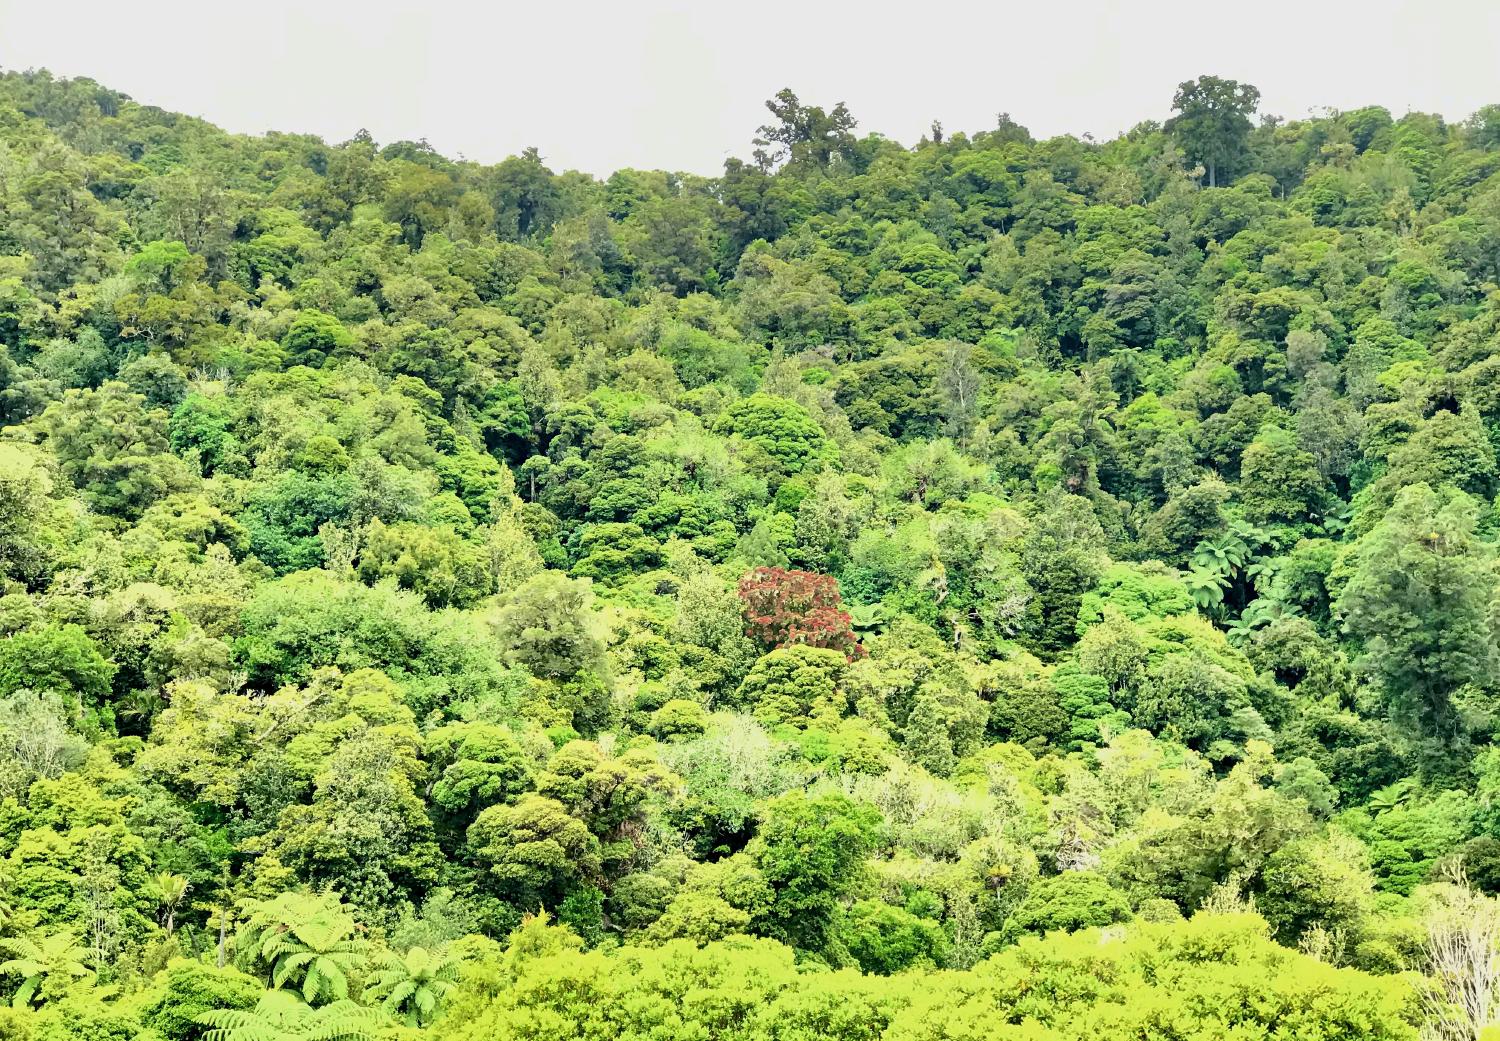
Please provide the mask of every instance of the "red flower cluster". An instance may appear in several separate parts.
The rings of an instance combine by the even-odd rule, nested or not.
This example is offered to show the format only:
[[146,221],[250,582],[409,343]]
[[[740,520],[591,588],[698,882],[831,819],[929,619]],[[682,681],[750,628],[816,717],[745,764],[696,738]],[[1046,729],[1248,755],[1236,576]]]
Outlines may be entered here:
[[799,644],[841,651],[852,660],[866,654],[853,631],[851,616],[842,609],[837,581],[832,576],[775,567],[759,567],[742,578],[738,588],[747,624],[747,635],[769,649]]

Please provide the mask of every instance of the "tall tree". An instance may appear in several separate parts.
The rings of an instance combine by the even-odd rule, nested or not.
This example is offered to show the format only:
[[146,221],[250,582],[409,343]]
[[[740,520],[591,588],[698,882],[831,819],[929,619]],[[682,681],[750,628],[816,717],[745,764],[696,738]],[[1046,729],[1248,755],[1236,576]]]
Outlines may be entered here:
[[1490,611],[1496,588],[1492,549],[1475,536],[1476,508],[1472,500],[1458,492],[1445,499],[1423,483],[1403,490],[1381,522],[1356,545],[1352,575],[1335,604],[1347,633],[1360,643],[1363,653],[1358,662],[1378,684],[1391,714],[1445,745],[1460,736],[1463,726],[1455,697],[1463,687],[1493,675],[1496,649]]
[[1219,168],[1232,166],[1244,153],[1252,126],[1250,118],[1258,106],[1261,94],[1255,86],[1213,76],[1205,76],[1180,83],[1173,101],[1175,115],[1164,125],[1188,156],[1203,163],[1207,169],[1210,187],[1216,187]]
[[767,804],[759,830],[748,850],[775,894],[761,927],[762,932],[804,949],[822,951],[828,944],[845,895],[860,883],[864,858],[873,847],[880,815],[871,807],[853,801],[838,791],[811,797],[798,790]]
[[803,104],[794,92],[787,87],[765,103],[775,120],[760,127],[754,140],[756,161],[762,169],[768,170],[780,163],[826,169],[835,157],[848,154],[854,142],[852,132],[858,124],[841,101],[829,112],[818,106]]

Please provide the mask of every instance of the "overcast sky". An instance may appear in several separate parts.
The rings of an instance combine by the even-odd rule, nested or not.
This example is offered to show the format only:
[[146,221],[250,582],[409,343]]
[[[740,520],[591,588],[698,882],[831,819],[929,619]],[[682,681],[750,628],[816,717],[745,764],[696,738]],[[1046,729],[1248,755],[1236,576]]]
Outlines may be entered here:
[[1500,0],[1259,0],[1255,3],[1166,3],[1155,0],[930,0],[894,2],[607,0],[389,3],[381,0],[0,0],[0,67],[46,67],[61,75],[86,75],[142,101],[198,115],[234,131],[303,130],[340,142],[364,126],[381,142],[424,136],[443,153],[489,162],[535,144],[552,166],[603,174],[626,165],[716,173],[727,155],[747,156],[767,98],[788,85],[810,104],[847,103],[862,128],[911,144],[938,118],[950,131],[988,129],[1002,110],[1041,136],[1069,133],[1110,137],[1142,120],[1166,118],[1176,83],[1205,72],[1250,81],[1263,91],[1262,111],[1297,117],[1315,108],[1384,104],[1397,115],[1415,108],[1460,120],[1485,103],[1500,102]]

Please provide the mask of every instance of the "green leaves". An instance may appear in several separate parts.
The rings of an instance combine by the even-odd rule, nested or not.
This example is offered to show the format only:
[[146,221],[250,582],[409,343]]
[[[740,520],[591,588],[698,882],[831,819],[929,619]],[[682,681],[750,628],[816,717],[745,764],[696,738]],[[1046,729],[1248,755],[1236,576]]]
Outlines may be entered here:
[[210,1028],[204,1035],[205,1041],[374,1041],[382,1025],[382,1018],[376,1010],[364,1008],[348,1000],[335,1001],[320,1008],[313,1008],[298,1001],[295,996],[283,991],[267,991],[253,1011],[217,1010],[204,1013],[198,1019],[199,1023]]
[[733,404],[717,422],[716,429],[727,434],[737,435],[757,448],[766,458],[765,469],[784,474],[794,474],[815,469],[824,461],[836,458],[837,449],[828,443],[821,427],[804,407],[791,400],[760,393]]
[[366,946],[354,937],[355,923],[334,897],[318,897],[307,894],[284,893],[273,900],[250,903],[247,918],[237,937],[237,946],[243,958],[268,970],[269,983],[276,989],[290,988],[299,992],[308,1005],[323,1005],[348,999],[351,980],[365,964]]
[[1195,570],[1216,572],[1228,579],[1236,574],[1245,560],[1248,550],[1242,540],[1230,535],[1216,541],[1204,541],[1194,551],[1191,560]]
[[1211,568],[1195,567],[1184,579],[1190,594],[1200,609],[1211,612],[1224,602],[1224,592],[1230,583],[1229,576],[1216,567]]
[[[1465,123],[1372,108],[1253,124],[1257,89],[1210,75],[1181,85],[1169,123],[1145,122],[1116,139],[1034,138],[1009,117],[902,145],[783,91],[757,141],[759,166],[731,159],[720,178],[653,170],[555,172],[535,149],[492,165],[447,159],[425,142],[234,136],[78,79],[0,74],[0,847],[2,1035],[214,1041],[396,1037],[607,1041],[1222,1038],[1409,1039],[1402,977],[1378,982],[1331,966],[1419,972],[1410,920],[1437,865],[1458,856],[1495,888],[1500,594],[1495,549],[1500,400],[1496,110]],[[1255,898],[1282,950],[1254,917],[1190,916]]]
[[760,926],[765,932],[806,950],[823,951],[830,943],[841,896],[859,883],[865,856],[873,846],[879,815],[875,810],[834,792],[812,798],[797,791],[769,803],[749,852],[775,894]]
[[1172,104],[1177,114],[1165,124],[1165,130],[1176,136],[1189,156],[1203,162],[1207,169],[1209,188],[1218,186],[1220,168],[1228,167],[1240,158],[1252,127],[1249,117],[1259,104],[1260,92],[1256,87],[1212,75],[1181,83]]
[[491,887],[520,906],[556,906],[571,883],[592,877],[600,869],[599,842],[583,823],[568,814],[562,803],[531,793],[510,806],[492,806],[482,811],[468,830],[468,844],[476,860],[487,869]]
[[1044,934],[1059,930],[1071,932],[1084,928],[1109,925],[1125,920],[1130,916],[1129,907],[1121,895],[1109,885],[1108,881],[1096,873],[1087,871],[1070,871],[1038,883],[1006,921],[1003,932],[1006,939],[1013,942],[1026,933]]
[[293,320],[282,340],[282,345],[291,363],[319,367],[331,356],[352,346],[353,336],[335,316],[316,310],[301,311]]
[[89,951],[79,943],[75,934],[64,930],[37,937],[16,937],[0,941],[0,948],[12,956],[0,963],[0,974],[20,980],[10,999],[13,1008],[26,1008],[63,997],[74,984],[92,978],[95,970],[88,966]]
[[1497,643],[1488,606],[1497,594],[1492,548],[1476,538],[1474,502],[1461,493],[1441,494],[1421,483],[1402,491],[1383,520],[1356,545],[1352,572],[1334,607],[1346,631],[1362,648],[1361,662],[1375,675],[1391,711],[1423,734],[1444,743],[1460,737],[1464,723],[1454,697],[1466,683],[1480,682],[1494,663]]
[[[681,939],[654,949],[625,947],[612,954],[545,953],[519,964],[513,982],[488,994],[470,1018],[441,1020],[435,1030],[440,1041],[479,1041],[489,1037],[532,1036],[540,1022],[557,1038],[614,1038],[632,1041],[661,1035],[735,1037],[753,1041],[791,1036],[847,1041],[944,1037],[983,1037],[1018,1041],[1121,1040],[1144,1037],[1226,1035],[1266,1040],[1292,1028],[1299,1038],[1411,1041],[1410,986],[1396,977],[1379,978],[1322,963],[1271,943],[1265,922],[1250,914],[1202,914],[1186,922],[1137,925],[1029,938],[968,970],[865,976],[851,969],[810,971],[774,944],[737,937],[700,946]],[[899,930],[887,928],[883,945],[856,941],[871,956],[904,957],[909,948]],[[873,922],[878,911],[860,903],[859,918]],[[892,907],[891,926],[912,917]]]
[[461,967],[459,959],[415,946],[402,957],[388,951],[383,953],[364,991],[365,1002],[378,1001],[388,1015],[410,1027],[426,1027],[437,1016],[443,1002],[456,987]]

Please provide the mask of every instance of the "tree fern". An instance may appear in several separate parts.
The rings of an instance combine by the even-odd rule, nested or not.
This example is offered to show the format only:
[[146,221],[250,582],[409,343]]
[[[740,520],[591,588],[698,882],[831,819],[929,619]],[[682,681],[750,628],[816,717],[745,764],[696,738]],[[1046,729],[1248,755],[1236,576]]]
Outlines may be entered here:
[[337,1002],[349,998],[349,979],[358,973],[365,959],[365,945],[353,936],[356,924],[332,896],[285,893],[270,901],[257,902],[249,906],[250,915],[238,938],[243,957],[267,970],[269,983],[276,989],[296,988],[309,1005]]
[[0,964],[0,974],[22,977],[21,982],[12,997],[11,1006],[18,1008],[39,1004],[75,982],[92,976],[93,972],[84,964],[88,954],[72,933],[64,931],[34,940],[26,937],[13,938],[0,942],[0,947],[13,956]]
[[335,1001],[317,1009],[305,1004],[292,992],[272,989],[264,995],[253,1010],[214,1010],[199,1016],[197,1022],[210,1028],[204,1035],[204,1041],[373,1041],[382,1020],[381,1013],[346,1000]]
[[379,1001],[386,1012],[409,1027],[427,1026],[435,1016],[442,1002],[457,984],[461,964],[458,960],[415,946],[403,957],[390,952],[385,953],[372,979],[364,991],[365,1001]]

